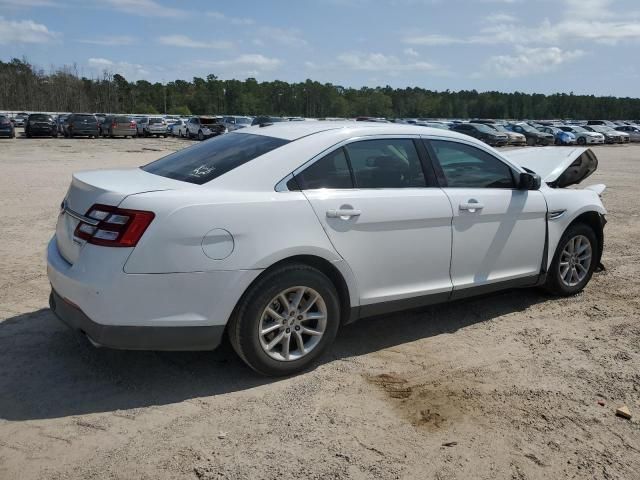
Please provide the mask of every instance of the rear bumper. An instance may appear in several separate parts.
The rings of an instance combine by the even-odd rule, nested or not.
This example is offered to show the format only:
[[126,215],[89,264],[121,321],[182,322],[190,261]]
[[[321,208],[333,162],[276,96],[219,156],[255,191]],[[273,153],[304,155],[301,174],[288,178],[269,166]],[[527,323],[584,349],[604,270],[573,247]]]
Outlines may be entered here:
[[225,328],[224,326],[153,327],[104,325],[94,322],[79,308],[59,295],[56,291],[52,289],[49,299],[50,308],[57,318],[73,330],[84,334],[96,345],[115,349],[134,350],[156,350],[173,351],[196,350],[212,350],[220,344]]

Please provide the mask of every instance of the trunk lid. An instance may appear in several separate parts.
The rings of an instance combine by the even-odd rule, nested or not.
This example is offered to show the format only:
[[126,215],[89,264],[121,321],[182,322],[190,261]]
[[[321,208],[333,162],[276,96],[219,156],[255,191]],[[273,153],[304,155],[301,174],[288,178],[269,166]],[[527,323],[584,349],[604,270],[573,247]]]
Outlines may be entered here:
[[90,207],[95,204],[117,206],[129,195],[154,191],[168,190],[180,188],[189,188],[195,186],[190,184],[148,173],[140,169],[134,169],[86,171],[75,173],[68,191],[62,204],[56,227],[57,246],[61,254],[72,265],[77,259],[84,244],[82,240],[74,236],[74,232],[82,217],[87,214]]
[[580,183],[596,171],[598,164],[597,158],[590,148],[580,147],[575,148],[557,147],[534,147],[504,152],[503,154],[507,159],[540,175],[543,181],[553,187],[561,188]]

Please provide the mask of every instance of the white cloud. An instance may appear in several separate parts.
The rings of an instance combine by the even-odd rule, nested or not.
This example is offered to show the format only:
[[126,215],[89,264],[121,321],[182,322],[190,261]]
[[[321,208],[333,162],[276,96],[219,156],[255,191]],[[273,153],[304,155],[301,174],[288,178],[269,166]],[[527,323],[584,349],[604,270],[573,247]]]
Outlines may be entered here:
[[120,11],[127,13],[136,15],[154,17],[152,16],[160,17],[177,18],[184,17],[188,14],[183,10],[164,6],[153,0],[105,0],[107,4]]
[[119,36],[108,37],[104,37],[92,39],[83,39],[78,41],[81,43],[104,46],[121,46],[130,45],[134,44],[137,40],[135,37],[124,35],[125,36],[117,35]]
[[513,78],[549,72],[555,70],[565,63],[581,58],[585,53],[581,50],[573,50],[569,51],[554,47],[528,48],[517,45],[515,55],[502,55],[490,57],[486,65],[486,69],[506,77]]
[[62,5],[51,0],[0,0],[0,6],[15,7],[25,8],[36,7],[61,7]]
[[613,12],[614,12],[612,0],[566,0],[566,14],[567,18],[596,19],[603,19],[613,17]]
[[399,71],[429,71],[434,70],[438,67],[430,63],[422,61],[416,61],[404,62],[392,55],[386,55],[379,53],[369,53],[365,54],[353,52],[339,54],[337,58],[341,65],[352,70],[369,71],[381,71],[392,74]]
[[555,23],[545,20],[535,27],[527,27],[514,23],[500,23],[481,29],[479,34],[466,37],[456,37],[438,34],[420,35],[408,35],[403,40],[404,44],[413,45],[440,46],[462,44],[494,45],[508,43],[520,43],[543,44],[552,45],[567,41],[584,40],[589,40],[601,43],[614,44],[622,40],[640,40],[640,21],[604,21],[572,19]]
[[413,58],[419,57],[419,53],[414,49],[410,47],[405,49],[404,48],[403,52],[406,56],[411,57],[415,57]]
[[60,34],[50,31],[44,24],[40,24],[30,20],[8,20],[0,15],[0,43],[10,44],[13,43],[47,43],[59,40]]
[[269,43],[275,42],[287,46],[306,46],[307,42],[301,35],[300,31],[296,29],[289,29],[273,27],[261,27],[258,31],[262,41]]
[[484,17],[484,21],[488,23],[513,23],[519,21],[515,16],[505,13],[496,12],[488,15]]
[[216,74],[221,73],[222,76],[233,78],[247,77],[249,76],[253,77],[258,76],[262,73],[275,70],[283,64],[282,60],[277,58],[269,57],[259,54],[242,54],[235,58],[215,61],[205,60],[198,60],[191,65],[201,69],[216,69]]
[[99,58],[89,58],[87,63],[90,69],[97,75],[99,75],[105,72],[122,75],[129,80],[134,80],[146,78],[150,75],[149,69],[139,64],[124,62],[117,62],[104,58],[97,57]]
[[256,24],[254,20],[250,18],[230,17],[220,12],[214,11],[206,11],[206,16],[217,20],[224,21],[233,25],[251,25]]
[[185,35],[175,34],[173,35],[169,35],[158,37],[157,39],[160,44],[169,46],[187,48],[219,49],[227,49],[233,46],[232,42],[218,40],[214,38],[207,41],[203,41],[195,40]]

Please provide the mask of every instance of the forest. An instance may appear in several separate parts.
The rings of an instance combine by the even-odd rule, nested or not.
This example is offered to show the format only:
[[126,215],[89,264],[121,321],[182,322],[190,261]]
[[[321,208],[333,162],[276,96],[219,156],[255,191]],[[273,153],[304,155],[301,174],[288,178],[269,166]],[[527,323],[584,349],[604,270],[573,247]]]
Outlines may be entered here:
[[[38,68],[25,59],[14,58],[6,62],[0,60],[0,111],[97,112],[122,113],[215,114],[304,116],[314,118],[369,116],[392,118],[437,118],[574,119],[640,119],[640,99],[557,93],[551,95],[524,93],[479,92],[475,90],[449,91],[435,91],[419,87],[393,88],[389,86],[353,88],[310,80],[294,83],[276,80],[259,82],[254,77],[243,80],[223,80],[212,74],[187,80],[175,80],[165,84],[143,80],[129,81],[120,74],[105,71],[97,78],[88,78],[79,75],[77,66],[52,67],[49,71]],[[429,82],[428,77],[423,80],[426,86]]]

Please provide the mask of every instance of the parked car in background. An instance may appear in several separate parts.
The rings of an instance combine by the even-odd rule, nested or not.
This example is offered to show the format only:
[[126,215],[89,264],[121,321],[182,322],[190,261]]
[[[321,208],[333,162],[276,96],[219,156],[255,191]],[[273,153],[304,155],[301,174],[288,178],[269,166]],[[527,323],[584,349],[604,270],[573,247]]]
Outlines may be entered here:
[[45,136],[58,137],[58,128],[56,123],[51,114],[35,113],[28,116],[24,126],[25,131],[25,135],[27,138],[31,138],[35,136]]
[[288,121],[288,119],[281,117],[261,115],[262,116],[257,116],[253,119],[251,124],[252,126],[259,125],[269,124]]
[[59,135],[65,135],[65,123],[68,116],[67,114],[59,114],[55,119],[55,121],[57,129]]
[[567,132],[557,127],[553,126],[541,126],[539,129],[541,132],[548,133],[553,135],[555,140],[555,144],[560,145],[571,145],[576,144],[577,140],[575,135],[571,132]]
[[526,145],[526,137],[522,134],[508,130],[503,124],[494,123],[492,124],[486,124],[487,126],[507,135],[508,137],[508,145],[517,146],[522,146]]
[[592,131],[586,129],[581,126],[577,125],[562,125],[557,128],[567,132],[573,133],[576,137],[576,142],[578,145],[605,144],[605,138],[602,134]]
[[605,143],[609,144],[618,143],[624,143],[625,141],[624,137],[622,132],[617,131],[610,127],[603,125],[587,125],[582,127],[589,131],[599,133],[603,135],[605,139]]
[[465,134],[478,139],[492,146],[503,146],[508,144],[508,138],[507,134],[502,133],[482,123],[460,123],[451,127],[451,130],[454,131]]
[[93,138],[97,138],[99,134],[99,128],[98,121],[95,115],[91,114],[70,114],[65,121],[65,136],[71,138],[79,136],[87,136]]
[[222,122],[225,126],[229,132],[242,128],[244,128],[252,125],[253,119],[252,117],[240,116],[225,116],[222,118]]
[[20,112],[14,116],[14,125],[18,127],[24,127],[27,118],[28,118],[29,114],[25,112]]
[[616,127],[616,130],[625,133],[629,135],[631,143],[632,142],[640,142],[640,127],[631,125],[625,125],[627,126],[622,126]]
[[608,120],[589,120],[588,122],[587,120],[587,125],[591,126],[598,125],[603,126],[607,126],[613,128],[614,128],[618,125],[613,122]]
[[186,127],[187,119],[178,119],[173,123],[169,126],[170,130],[170,134],[173,136],[179,137],[181,138],[186,136]]
[[51,312],[75,330],[82,331],[96,346],[148,350],[214,350],[227,334],[235,351],[253,369],[265,375],[290,375],[306,368],[325,352],[343,326],[360,318],[517,287],[543,287],[555,295],[566,297],[582,292],[602,259],[605,209],[599,196],[605,186],[575,187],[597,170],[598,160],[589,148],[520,149],[500,152],[469,136],[411,125],[362,123],[290,122],[270,126],[242,129],[176,152],[140,168],[75,173],[58,215],[56,231],[47,248],[47,273],[51,288]]
[[148,121],[145,132],[145,136],[149,136],[154,135],[157,137],[162,136],[166,138],[168,136],[167,127],[167,123],[164,118],[160,117],[148,117]]
[[107,115],[101,125],[101,135],[104,137],[108,137],[113,138],[117,136],[130,137],[136,136],[137,132],[137,126],[135,121],[130,117],[122,115]]
[[450,130],[450,129],[449,125],[443,122],[424,121],[420,121],[418,120],[413,123],[416,125],[425,127],[434,128],[445,130]]
[[217,117],[207,116],[194,116],[189,119],[186,125],[186,134],[187,138],[197,138],[198,140],[202,140],[225,133],[227,130],[225,126],[221,123]]
[[15,127],[13,123],[7,115],[0,115],[0,137],[15,138]]
[[146,136],[146,129],[148,125],[149,117],[145,116],[138,116],[133,118],[136,123],[137,135],[138,136]]
[[541,132],[524,121],[517,123],[511,123],[506,125],[506,128],[517,133],[519,133],[525,136],[527,145],[531,146],[540,145],[546,146],[554,144],[555,141],[554,136],[548,133]]

